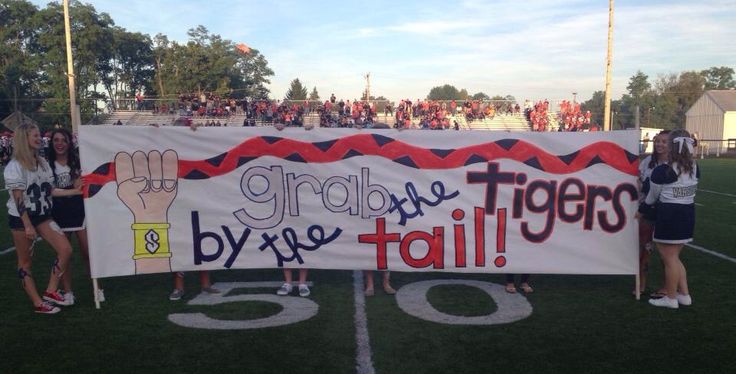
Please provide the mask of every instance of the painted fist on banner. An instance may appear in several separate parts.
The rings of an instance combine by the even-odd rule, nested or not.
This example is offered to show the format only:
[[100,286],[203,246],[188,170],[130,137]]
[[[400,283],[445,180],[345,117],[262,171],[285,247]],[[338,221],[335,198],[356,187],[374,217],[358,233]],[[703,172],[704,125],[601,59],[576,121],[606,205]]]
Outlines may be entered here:
[[136,274],[171,271],[170,261],[171,253],[169,248],[168,233],[170,225],[168,221],[168,210],[177,195],[178,154],[172,150],[168,150],[162,153],[155,150],[147,154],[138,150],[131,155],[122,151],[115,156],[115,166],[118,198],[128,207],[134,217],[134,222],[131,227],[134,233],[135,251],[133,258],[136,264]]

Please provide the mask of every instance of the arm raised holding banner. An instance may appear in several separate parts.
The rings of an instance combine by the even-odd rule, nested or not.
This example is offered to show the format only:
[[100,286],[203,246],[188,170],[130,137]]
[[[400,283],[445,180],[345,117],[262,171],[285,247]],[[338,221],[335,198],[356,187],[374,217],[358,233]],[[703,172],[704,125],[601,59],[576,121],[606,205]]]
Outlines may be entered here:
[[178,154],[172,150],[168,150],[163,153],[153,150],[146,155],[143,151],[137,151],[131,155],[125,152],[118,153],[115,157],[116,180],[118,187],[117,195],[120,199],[130,210],[134,217],[134,222],[131,226],[134,233],[134,256],[136,273],[140,274],[171,271],[170,259],[171,255],[168,238],[169,227],[168,218],[168,210],[177,194]]

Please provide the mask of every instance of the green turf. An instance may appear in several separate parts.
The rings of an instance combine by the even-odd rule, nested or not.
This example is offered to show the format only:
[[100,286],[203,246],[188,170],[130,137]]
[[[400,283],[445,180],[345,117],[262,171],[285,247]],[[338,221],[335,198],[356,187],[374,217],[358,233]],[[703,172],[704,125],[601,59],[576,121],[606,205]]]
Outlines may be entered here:
[[[399,310],[395,298],[377,289],[376,296],[365,300],[373,363],[377,373],[487,373],[492,372],[599,373],[731,373],[736,366],[736,299],[733,295],[736,264],[688,248],[683,256],[695,305],[675,311],[650,307],[646,302],[632,300],[633,276],[583,276],[533,275],[530,281],[536,292],[526,296],[534,311],[531,316],[518,322],[492,326],[452,326],[421,320]],[[167,299],[173,283],[170,274],[102,279],[108,300],[100,311],[92,307],[91,284],[76,252],[73,271],[78,304],[55,316],[34,315],[17,279],[15,254],[0,255],[0,373],[199,373],[206,372],[279,373],[354,373],[356,349],[352,276],[351,271],[311,271],[312,299],[320,306],[316,317],[293,325],[255,330],[216,331],[179,327],[166,318],[173,313],[202,312],[213,318],[228,320],[263,318],[280,312],[281,306],[263,302],[240,302],[209,306],[187,306],[198,290],[195,274],[187,275],[187,294],[182,301],[172,302]],[[736,198],[698,192],[696,244],[736,257]],[[459,316],[479,316],[498,310],[495,301],[480,290],[466,286],[450,285],[431,288],[427,297],[438,311]],[[704,173],[699,188],[736,195],[736,160],[709,159],[699,162]],[[392,283],[396,289],[413,282],[432,279],[469,279],[504,284],[503,275],[392,272]],[[213,282],[279,281],[283,278],[279,270],[232,270],[212,273]],[[46,284],[52,252],[44,242],[37,244],[34,272],[39,289]],[[652,259],[650,290],[661,284],[662,268],[656,255]],[[5,214],[0,215],[0,251],[11,244]],[[234,290],[231,294],[275,293],[269,288]],[[8,198],[6,192],[0,192],[3,202]]]

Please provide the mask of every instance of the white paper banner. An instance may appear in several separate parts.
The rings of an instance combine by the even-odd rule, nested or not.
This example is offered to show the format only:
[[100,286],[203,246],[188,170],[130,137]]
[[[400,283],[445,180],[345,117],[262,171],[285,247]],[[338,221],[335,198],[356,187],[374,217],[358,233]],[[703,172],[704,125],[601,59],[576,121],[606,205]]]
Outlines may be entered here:
[[142,273],[239,268],[300,267],[330,269],[388,269],[402,271],[437,271],[500,273],[636,274],[638,270],[637,225],[634,216],[637,204],[638,131],[578,133],[415,131],[288,128],[280,132],[272,128],[201,128],[194,132],[187,128],[83,126],[79,136],[83,171],[90,196],[85,199],[93,277],[109,277]]

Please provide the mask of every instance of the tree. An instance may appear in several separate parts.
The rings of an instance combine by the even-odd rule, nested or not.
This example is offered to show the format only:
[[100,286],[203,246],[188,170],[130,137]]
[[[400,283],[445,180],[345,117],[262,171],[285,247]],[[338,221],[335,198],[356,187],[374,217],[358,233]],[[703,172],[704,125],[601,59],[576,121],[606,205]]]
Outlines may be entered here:
[[427,96],[427,99],[432,100],[466,100],[469,96],[466,89],[459,90],[455,87],[446,83],[445,85],[432,88]]
[[701,71],[700,74],[705,78],[705,90],[721,89],[731,89],[736,88],[736,82],[733,77],[735,70],[729,67],[722,66],[720,67],[712,67],[706,70]]
[[642,104],[642,100],[645,95],[648,95],[652,85],[648,81],[648,76],[639,70],[638,70],[636,74],[630,78],[627,88],[630,96],[629,101],[633,103],[633,107],[634,123],[636,127],[640,127],[640,108]]
[[635,75],[631,77],[628,85],[627,89],[632,98],[638,102],[651,88],[651,85],[648,81],[648,76],[639,70]]
[[591,123],[603,124],[604,104],[604,91],[595,91],[590,99],[582,103],[581,104],[581,110],[590,111],[591,113]]
[[0,51],[0,119],[5,117],[15,110],[16,104],[18,109],[28,112],[34,111],[40,106],[40,102],[17,101],[17,98],[40,96],[40,56],[36,55],[32,49],[33,45],[37,44],[38,34],[33,22],[35,15],[38,11],[37,7],[27,1],[0,0]]
[[482,92],[479,92],[472,95],[471,99],[474,100],[489,100],[490,98],[488,95]]
[[308,93],[307,88],[302,85],[302,84],[297,77],[291,83],[290,87],[285,96],[284,100],[306,100]]
[[320,98],[317,90],[315,86],[311,92],[308,99],[311,100],[320,100]]

